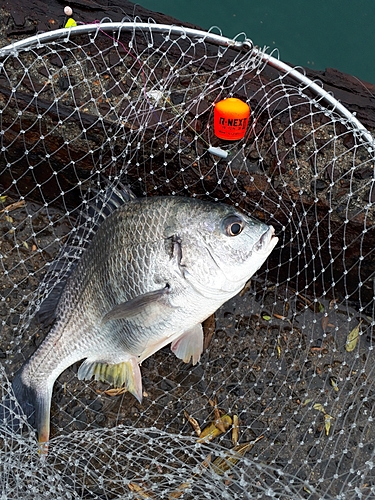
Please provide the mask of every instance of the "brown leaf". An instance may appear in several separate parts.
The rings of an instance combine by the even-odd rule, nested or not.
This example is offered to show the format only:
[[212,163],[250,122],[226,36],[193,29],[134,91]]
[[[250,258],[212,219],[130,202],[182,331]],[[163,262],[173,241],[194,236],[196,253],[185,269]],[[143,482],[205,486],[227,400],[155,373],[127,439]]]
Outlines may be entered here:
[[234,414],[232,420],[233,418],[232,431],[232,441],[235,446],[238,445],[239,435],[239,422],[238,415]]
[[213,314],[207,318],[202,324],[203,329],[204,337],[203,351],[207,350],[212,340],[213,336],[215,332],[216,323],[214,314]]
[[212,464],[212,466],[216,473],[222,475],[233,467],[245,454],[248,451],[253,447],[255,443],[259,442],[260,440],[264,438],[264,435],[261,435],[253,441],[239,444],[229,451],[227,456],[224,458],[220,457],[216,458]]
[[199,424],[197,420],[191,416],[184,410],[184,415],[191,425],[199,438],[200,434],[201,436],[201,429]]
[[323,316],[321,320],[321,325],[324,333],[325,331],[326,333],[327,328],[329,324],[329,317],[327,316]]
[[145,499],[151,499],[156,498],[151,494],[149,493],[143,488],[136,483],[128,483],[128,488],[133,492],[136,494],[136,498],[144,500]]
[[4,208],[5,209],[0,210],[0,213],[6,212],[10,212],[11,211],[22,207],[25,206],[25,201],[23,200],[19,200],[21,201],[15,202],[13,203]]

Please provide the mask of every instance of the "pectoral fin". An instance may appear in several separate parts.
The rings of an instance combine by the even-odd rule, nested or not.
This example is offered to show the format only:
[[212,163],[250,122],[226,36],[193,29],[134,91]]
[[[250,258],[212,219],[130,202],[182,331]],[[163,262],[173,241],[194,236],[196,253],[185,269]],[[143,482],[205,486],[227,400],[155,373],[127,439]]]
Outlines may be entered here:
[[143,312],[147,307],[157,305],[158,302],[162,301],[169,292],[170,286],[167,284],[164,288],[159,290],[153,291],[143,294],[128,301],[117,305],[103,317],[103,323],[111,320],[122,319],[133,317]]
[[183,360],[185,363],[189,363],[191,359],[194,366],[199,361],[201,354],[203,350],[203,330],[201,324],[197,324],[196,326],[191,329],[187,331],[173,342],[172,341],[171,348],[172,352],[179,358]]
[[132,394],[133,394],[140,403],[142,402],[142,381],[140,369],[137,361],[135,357],[131,357],[129,360],[115,364],[90,359],[86,359],[81,365],[78,371],[78,376],[79,380],[89,380],[94,376],[96,380],[109,383],[115,387],[119,387],[123,386]]

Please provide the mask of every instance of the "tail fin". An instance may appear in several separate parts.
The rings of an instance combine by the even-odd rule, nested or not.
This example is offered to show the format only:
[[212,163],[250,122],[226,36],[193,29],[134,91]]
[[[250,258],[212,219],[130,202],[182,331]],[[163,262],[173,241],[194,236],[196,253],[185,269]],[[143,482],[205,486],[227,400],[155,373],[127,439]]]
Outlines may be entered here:
[[17,432],[21,433],[25,426],[34,428],[38,433],[39,452],[42,456],[47,454],[50,428],[50,412],[52,389],[46,384],[42,390],[38,391],[24,383],[22,376],[22,368],[15,376],[10,388],[4,392],[7,392],[0,403],[0,424],[4,429],[8,429],[12,433]]
[[1,378],[2,382],[1,386],[2,392],[2,397],[0,401],[0,424],[3,429],[7,429],[11,432],[21,433],[23,428],[25,425],[34,426],[34,418],[35,412],[33,404],[31,402],[29,390],[23,383],[19,374],[16,375],[12,384],[11,385],[2,368]]
[[13,380],[12,385],[13,392],[18,404],[27,420],[28,423],[33,426],[35,425],[35,408],[33,402],[33,391],[27,386],[23,383],[21,376],[22,371],[17,372]]

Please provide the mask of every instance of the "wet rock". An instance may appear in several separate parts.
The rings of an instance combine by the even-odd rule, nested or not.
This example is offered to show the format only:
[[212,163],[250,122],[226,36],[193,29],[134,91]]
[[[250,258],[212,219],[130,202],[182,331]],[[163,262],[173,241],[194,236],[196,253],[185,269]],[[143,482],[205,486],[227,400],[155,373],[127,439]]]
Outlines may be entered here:
[[170,97],[171,100],[174,105],[178,105],[184,102],[184,94],[180,93],[172,93]]
[[355,178],[360,179],[368,179],[373,177],[374,175],[374,166],[369,164],[361,166],[355,169],[353,174]]
[[57,55],[50,58],[50,63],[55,66],[59,68],[61,68],[63,66],[64,62],[61,56]]
[[160,388],[165,391],[169,391],[173,389],[177,386],[176,382],[173,381],[166,378],[163,378],[162,382],[161,380]]
[[328,187],[328,183],[325,181],[321,179],[316,179],[311,182],[311,190],[313,193],[322,191]]
[[12,16],[14,23],[16,27],[23,27],[25,23],[25,17],[23,12],[21,11],[14,11],[12,14]]
[[70,78],[63,76],[62,75],[59,79],[59,86],[60,90],[64,91],[68,89],[70,86],[75,84],[75,82],[74,78]]

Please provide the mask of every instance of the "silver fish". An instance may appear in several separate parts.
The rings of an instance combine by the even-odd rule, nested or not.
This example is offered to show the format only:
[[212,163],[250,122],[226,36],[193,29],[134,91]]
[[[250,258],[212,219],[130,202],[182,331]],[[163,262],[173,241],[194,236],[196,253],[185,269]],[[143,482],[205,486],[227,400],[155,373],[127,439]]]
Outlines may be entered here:
[[274,234],[274,228],[247,216],[232,206],[180,197],[153,197],[142,199],[132,199],[112,212],[100,225],[80,260],[67,280],[55,311],[55,322],[44,341],[16,375],[13,384],[14,393],[25,414],[34,418],[41,454],[47,454],[50,429],[50,409],[54,382],[63,371],[74,363],[84,360],[78,369],[78,379],[86,380],[94,379],[110,383],[117,387],[123,386],[141,402],[142,398],[142,385],[140,363],[169,343],[174,354],[185,362],[198,363],[203,349],[203,333],[201,323],[225,302],[238,293],[253,274],[259,269],[279,240]]

